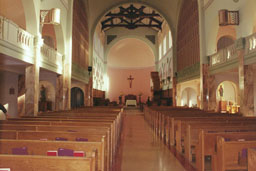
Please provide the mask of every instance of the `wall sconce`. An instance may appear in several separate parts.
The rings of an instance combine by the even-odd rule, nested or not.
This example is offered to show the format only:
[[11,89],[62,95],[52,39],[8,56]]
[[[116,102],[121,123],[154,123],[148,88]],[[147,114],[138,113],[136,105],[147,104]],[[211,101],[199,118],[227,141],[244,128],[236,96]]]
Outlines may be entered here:
[[91,74],[92,70],[92,66],[88,66],[89,77]]
[[58,8],[53,8],[50,10],[40,10],[40,23],[41,25],[48,24],[59,25],[60,23],[60,9]]

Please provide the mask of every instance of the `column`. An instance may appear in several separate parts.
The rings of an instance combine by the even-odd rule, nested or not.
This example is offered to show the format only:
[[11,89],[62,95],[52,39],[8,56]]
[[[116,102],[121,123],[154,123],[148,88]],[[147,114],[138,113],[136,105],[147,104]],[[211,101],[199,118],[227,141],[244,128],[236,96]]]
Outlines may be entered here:
[[208,102],[209,100],[208,105],[208,110],[212,111],[216,111],[217,113],[218,107],[217,109],[218,104],[217,106],[216,92],[216,88],[214,84],[215,82],[215,77],[216,76],[212,75],[208,77]]
[[199,32],[200,50],[200,108],[204,110],[208,110],[208,98],[207,100],[208,94],[208,86],[207,82],[208,78],[208,61],[205,50],[206,50],[205,45],[206,44],[205,37],[205,20],[204,5],[204,1],[200,0],[198,0],[199,21]]
[[88,104],[89,106],[93,106],[93,80],[92,76],[89,77],[88,90]]
[[38,111],[39,97],[40,90],[39,83],[39,72],[40,68],[39,63],[40,61],[42,40],[40,36],[37,36],[35,39],[35,50],[34,65],[27,66],[25,70],[25,116],[37,116]]
[[241,106],[240,109],[241,113],[245,116],[253,116],[254,114],[254,89],[253,66],[251,65],[245,65],[244,63],[245,49],[244,51],[245,44],[245,40],[246,39],[242,38],[238,40],[237,39],[236,46],[239,62],[239,81],[240,105]]
[[173,92],[172,96],[173,98],[172,97],[173,103],[174,108],[176,105],[177,107],[177,77],[173,77],[173,85],[172,94]]

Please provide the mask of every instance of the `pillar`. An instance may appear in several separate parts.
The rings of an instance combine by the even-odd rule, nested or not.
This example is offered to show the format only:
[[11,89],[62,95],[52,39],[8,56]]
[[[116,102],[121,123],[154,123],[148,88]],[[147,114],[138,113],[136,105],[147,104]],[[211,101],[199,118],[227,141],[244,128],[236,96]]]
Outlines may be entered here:
[[216,76],[212,75],[208,77],[208,110],[212,111],[216,111],[217,113],[218,107],[217,109],[218,104],[217,106],[216,92],[215,81],[215,77]]
[[242,38],[238,40],[237,39],[236,46],[238,56],[239,64],[239,81],[240,105],[241,106],[240,109],[241,113],[245,116],[253,116],[254,114],[254,89],[253,66],[251,65],[246,65],[244,64],[245,48],[244,50],[245,44],[245,40],[246,39]]
[[42,41],[41,36],[37,36],[35,39],[35,48],[34,65],[27,66],[25,70],[25,116],[37,116],[38,111],[39,97],[40,90],[39,83],[39,73],[40,67],[39,65],[41,53],[41,49]]
[[172,97],[173,103],[174,108],[176,105],[177,107],[177,77],[173,77],[173,83],[172,94],[173,92],[172,96],[173,98]]
[[204,110],[208,110],[208,86],[207,82],[208,78],[208,60],[206,54],[206,50],[205,43],[206,45],[205,36],[205,18],[204,5],[204,1],[200,0],[198,0],[199,21],[199,33],[200,51],[200,108]]

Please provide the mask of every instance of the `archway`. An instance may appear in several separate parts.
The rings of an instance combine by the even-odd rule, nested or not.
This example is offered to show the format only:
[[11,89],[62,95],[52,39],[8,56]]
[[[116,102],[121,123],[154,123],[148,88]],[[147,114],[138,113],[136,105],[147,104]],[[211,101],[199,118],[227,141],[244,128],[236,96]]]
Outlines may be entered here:
[[197,95],[196,90],[195,90],[192,88],[189,87],[187,88],[182,91],[181,100],[181,106],[196,107],[197,107]]
[[232,106],[239,106],[238,101],[238,90],[237,86],[234,82],[230,81],[222,81],[218,86],[216,90],[216,100],[218,103],[218,111],[225,112],[232,112]]
[[221,50],[222,49],[226,48],[231,45],[235,42],[231,36],[224,36],[220,38],[217,43],[217,51]]
[[73,87],[71,90],[71,108],[76,108],[83,107],[84,105],[84,94],[82,90],[83,89],[81,89],[77,87]]

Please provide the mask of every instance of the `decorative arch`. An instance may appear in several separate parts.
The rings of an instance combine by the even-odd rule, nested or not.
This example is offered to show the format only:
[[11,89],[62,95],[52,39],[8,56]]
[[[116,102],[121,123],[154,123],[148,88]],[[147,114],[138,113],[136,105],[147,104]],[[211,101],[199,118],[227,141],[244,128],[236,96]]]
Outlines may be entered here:
[[220,26],[218,30],[218,33],[216,39],[216,46],[217,48],[218,41],[223,37],[227,37],[233,40],[236,40],[236,31],[235,26],[231,25],[227,25],[229,26]]
[[[111,10],[116,8],[121,5],[129,3],[133,3],[130,1],[126,0],[125,2],[117,2],[112,5],[102,12],[96,19],[93,23],[92,26],[90,34],[90,36],[89,41],[90,39],[89,46],[89,58],[90,56],[89,62],[91,66],[92,61],[93,47],[93,39],[94,33],[96,30],[97,24],[100,22],[101,18]],[[175,29],[174,22],[170,19],[169,18],[165,13],[160,12],[161,10],[157,7],[154,5],[147,2],[133,2],[136,3],[137,3],[145,5],[155,10],[164,18],[168,25],[171,31],[172,36],[173,38],[173,42],[175,42],[174,37],[175,39]]]

